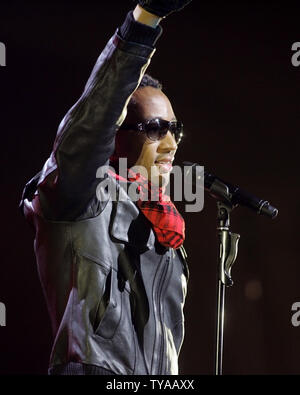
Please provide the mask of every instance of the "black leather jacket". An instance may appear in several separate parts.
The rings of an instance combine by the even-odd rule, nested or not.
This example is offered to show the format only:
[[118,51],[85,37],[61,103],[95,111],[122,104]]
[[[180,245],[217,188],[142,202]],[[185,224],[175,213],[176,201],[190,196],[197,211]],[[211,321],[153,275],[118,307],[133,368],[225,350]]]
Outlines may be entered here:
[[[151,47],[123,40],[116,31],[99,57],[80,99],[69,111],[60,124],[52,153],[41,172],[25,187],[22,204],[24,214],[35,230],[34,246],[40,278],[50,315],[54,337],[54,342],[50,360],[50,374],[58,367],[73,362],[105,368],[117,374],[178,374],[178,357],[183,339],[184,328],[183,307],[186,294],[188,271],[182,250],[168,249],[159,244],[149,223],[126,193],[125,185],[109,176],[96,179],[97,168],[107,162],[114,150],[114,139],[116,130],[126,115],[126,105],[146,69],[155,50]],[[117,189],[117,199],[113,200],[107,182]]]

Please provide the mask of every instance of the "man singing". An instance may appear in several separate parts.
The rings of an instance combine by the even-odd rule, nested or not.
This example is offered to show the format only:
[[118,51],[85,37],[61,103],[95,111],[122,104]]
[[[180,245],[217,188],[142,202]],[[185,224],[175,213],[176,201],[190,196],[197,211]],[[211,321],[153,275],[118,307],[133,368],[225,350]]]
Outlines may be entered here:
[[[176,119],[170,102],[157,81],[145,73],[155,49],[156,42],[162,32],[160,20],[172,13],[181,9],[192,0],[140,0],[136,8],[128,13],[124,22],[107,44],[97,61],[82,95],[60,123],[52,152],[41,171],[25,187],[21,204],[26,218],[33,226],[35,233],[34,245],[39,274],[50,316],[54,338],[48,374],[53,375],[143,375],[178,374],[178,356],[183,342],[184,328],[183,307],[185,299],[188,274],[183,245],[185,234],[184,220],[165,193],[176,150],[182,135],[182,123]],[[128,185],[138,186],[139,199],[134,200],[128,192]],[[120,158],[126,158],[128,170],[125,177],[120,175]]]

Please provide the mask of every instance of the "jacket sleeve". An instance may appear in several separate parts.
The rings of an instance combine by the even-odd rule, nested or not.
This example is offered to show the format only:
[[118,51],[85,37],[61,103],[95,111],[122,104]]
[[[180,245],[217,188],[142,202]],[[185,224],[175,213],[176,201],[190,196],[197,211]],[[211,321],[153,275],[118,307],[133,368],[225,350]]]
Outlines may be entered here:
[[[96,172],[99,167],[107,163],[114,150],[115,138],[116,131],[126,116],[126,107],[131,96],[137,88],[155,50],[153,46],[149,44],[149,28],[152,35],[151,39],[154,43],[161,33],[162,28],[156,29],[132,21],[132,14],[131,21],[125,23],[116,32],[107,44],[98,59],[87,82],[84,90],[80,98],[64,117],[59,126],[52,153],[50,157],[45,164],[39,182],[38,190],[43,214],[50,219],[57,219],[72,220],[80,216],[91,200],[95,197],[97,185],[100,181],[96,177]],[[122,27],[125,38],[121,37]]]

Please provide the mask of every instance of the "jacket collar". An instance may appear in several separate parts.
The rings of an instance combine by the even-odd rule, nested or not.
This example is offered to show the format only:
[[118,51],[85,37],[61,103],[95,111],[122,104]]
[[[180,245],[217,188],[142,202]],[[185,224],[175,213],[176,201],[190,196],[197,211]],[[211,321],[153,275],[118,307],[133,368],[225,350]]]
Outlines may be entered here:
[[112,238],[136,247],[138,247],[142,250],[147,250],[153,248],[155,240],[155,236],[149,222],[138,208],[136,204],[131,200],[127,193],[127,187],[131,184],[128,182],[117,181],[112,179],[112,183],[116,188],[115,199],[112,199],[113,208],[112,210],[110,226],[110,234]]

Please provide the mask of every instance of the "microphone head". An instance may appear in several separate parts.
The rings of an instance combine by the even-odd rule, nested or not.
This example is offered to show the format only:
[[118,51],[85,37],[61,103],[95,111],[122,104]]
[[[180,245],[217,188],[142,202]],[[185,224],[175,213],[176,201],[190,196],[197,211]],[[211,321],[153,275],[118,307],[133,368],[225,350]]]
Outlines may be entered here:
[[273,220],[278,214],[278,209],[277,209],[269,204],[268,202],[265,202],[261,208],[260,207],[259,214],[262,214],[272,218]]

